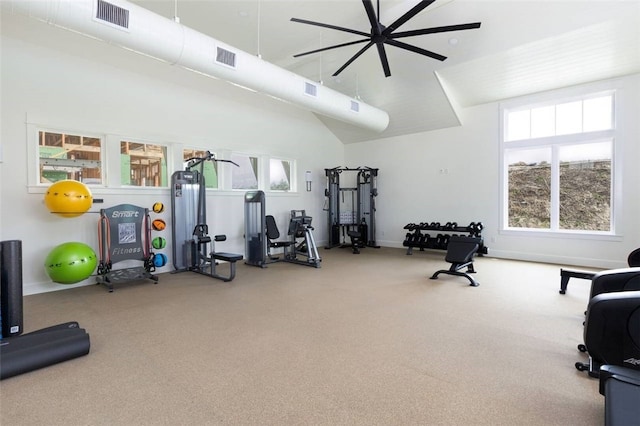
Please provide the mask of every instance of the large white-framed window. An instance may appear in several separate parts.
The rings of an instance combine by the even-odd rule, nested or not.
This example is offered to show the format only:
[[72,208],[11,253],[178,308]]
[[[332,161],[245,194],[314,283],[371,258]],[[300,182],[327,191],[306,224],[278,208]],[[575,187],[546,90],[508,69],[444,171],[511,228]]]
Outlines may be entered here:
[[616,201],[615,120],[615,92],[609,91],[569,97],[558,98],[539,103],[502,107],[502,229],[509,231],[527,231],[584,234],[613,234]]

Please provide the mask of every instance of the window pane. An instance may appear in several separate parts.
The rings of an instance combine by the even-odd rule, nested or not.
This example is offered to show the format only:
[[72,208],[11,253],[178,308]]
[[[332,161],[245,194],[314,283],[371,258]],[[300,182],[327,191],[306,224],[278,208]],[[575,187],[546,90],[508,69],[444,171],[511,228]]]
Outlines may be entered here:
[[[217,162],[208,160],[203,162],[193,169],[202,172],[206,188],[218,189],[218,177]],[[183,149],[183,168],[186,170],[191,160],[206,158],[209,151],[192,149]],[[202,165],[202,171],[200,168]]]
[[168,187],[166,154],[168,149],[165,146],[127,141],[121,141],[121,185],[127,185],[145,187]]
[[552,151],[548,148],[538,148],[536,149],[510,150],[506,151],[506,163],[508,167],[508,227],[550,229],[551,195],[551,170],[550,163]]
[[258,189],[258,159],[259,158],[241,154],[232,154],[232,160],[241,167],[232,167],[232,189]]
[[605,96],[602,97],[585,100],[583,104],[584,112],[584,120],[583,127],[585,132],[612,129],[612,96]]
[[270,159],[270,190],[280,190],[287,191],[291,189],[291,162],[284,160]]
[[102,184],[101,151],[101,138],[40,131],[38,152],[40,168],[40,174],[39,179],[40,183],[50,183],[66,179],[78,180],[87,184]]
[[555,133],[555,106],[546,106],[548,107],[535,108],[531,110],[531,138],[535,138],[553,136]]
[[578,133],[582,132],[582,101],[575,101],[556,105],[556,135],[561,135]]
[[507,114],[507,126],[506,139],[504,140],[511,141],[530,138],[530,110],[511,112]]
[[611,197],[611,172],[612,146],[611,142],[597,143],[559,147],[560,173],[560,229],[610,231]]

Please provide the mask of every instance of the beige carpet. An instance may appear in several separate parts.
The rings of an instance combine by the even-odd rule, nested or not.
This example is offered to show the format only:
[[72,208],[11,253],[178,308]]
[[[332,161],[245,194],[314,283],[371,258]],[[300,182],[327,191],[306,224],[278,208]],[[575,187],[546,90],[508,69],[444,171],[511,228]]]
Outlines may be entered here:
[[74,319],[91,334],[90,355],[1,381],[1,425],[200,425],[205,424],[268,425],[602,425],[604,400],[598,393],[598,382],[575,369],[573,363],[587,358],[575,348],[582,340],[583,313],[587,302],[589,282],[572,279],[566,295],[559,295],[559,266],[481,258],[476,258],[478,288],[470,287],[465,279],[442,274],[438,280],[427,279],[435,270],[448,267],[441,252],[416,252],[408,257],[403,249],[364,249],[359,256],[338,248],[319,252],[324,258],[320,269],[284,263],[273,264],[264,269],[239,264],[236,278],[231,284],[192,273],[162,274],[159,282],[120,284],[111,295],[100,285],[25,297],[24,311],[27,332]]

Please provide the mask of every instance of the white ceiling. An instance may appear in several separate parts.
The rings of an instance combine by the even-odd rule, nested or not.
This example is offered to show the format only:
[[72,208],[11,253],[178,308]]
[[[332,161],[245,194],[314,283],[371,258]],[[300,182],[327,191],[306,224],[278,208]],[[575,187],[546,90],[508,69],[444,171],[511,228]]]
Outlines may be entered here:
[[[360,39],[358,35],[292,22],[290,18],[295,17],[369,32],[370,26],[362,2],[358,0],[133,0],[138,5],[171,19],[177,16],[182,24],[265,60],[350,96],[359,97],[365,102],[388,112],[390,116],[389,128],[379,134],[331,119],[318,116],[344,144],[414,133],[460,125],[455,108],[476,105],[536,92],[640,72],[640,0],[617,1],[581,0],[558,1],[548,0],[527,1],[511,0],[438,0],[401,27],[401,31],[482,21],[479,29],[409,37],[403,41],[449,57],[443,62],[393,47],[386,47],[392,75],[385,79],[376,49],[372,47],[335,78],[331,75],[361,48],[362,44],[330,50],[294,59],[293,54]],[[417,0],[395,1],[380,0],[380,12],[382,24],[389,24],[416,4]],[[210,79],[202,79],[200,85],[212,84]]]

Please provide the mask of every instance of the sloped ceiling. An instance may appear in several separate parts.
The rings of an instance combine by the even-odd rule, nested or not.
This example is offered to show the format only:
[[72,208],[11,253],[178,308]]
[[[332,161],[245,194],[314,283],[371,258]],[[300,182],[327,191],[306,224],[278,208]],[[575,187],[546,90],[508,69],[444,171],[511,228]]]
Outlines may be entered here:
[[[177,16],[182,24],[251,54],[259,55],[265,60],[384,110],[390,114],[390,124],[384,132],[376,133],[320,116],[320,120],[345,144],[421,132],[461,125],[455,108],[476,105],[567,86],[640,72],[640,1],[464,0],[438,0],[404,25],[402,31],[481,21],[483,26],[479,29],[411,37],[404,41],[449,57],[443,62],[392,47],[387,48],[392,77],[385,78],[375,48],[370,49],[335,78],[331,75],[363,46],[356,45],[296,58],[294,54],[361,38],[348,33],[291,22],[292,17],[327,23],[369,32],[369,24],[362,2],[357,0],[131,0],[136,4],[171,19]],[[388,24],[413,7],[418,0],[394,1],[380,0],[381,21]],[[201,84],[212,84],[204,79]]]

